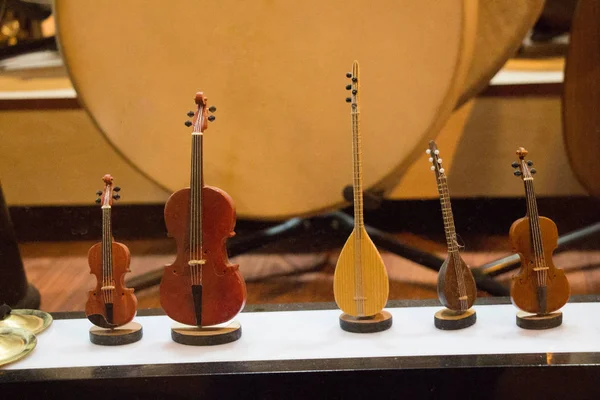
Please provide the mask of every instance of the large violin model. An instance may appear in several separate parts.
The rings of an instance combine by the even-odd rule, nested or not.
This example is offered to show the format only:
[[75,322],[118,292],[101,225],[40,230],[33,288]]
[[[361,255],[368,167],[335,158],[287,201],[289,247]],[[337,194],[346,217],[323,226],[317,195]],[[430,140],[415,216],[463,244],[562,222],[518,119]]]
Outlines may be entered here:
[[461,257],[459,253],[459,247],[454,222],[445,170],[442,166],[442,160],[439,156],[440,153],[434,141],[429,141],[429,148],[426,152],[430,156],[429,160],[432,164],[431,169],[435,172],[443,217],[446,238],[448,249],[448,257],[443,263],[438,275],[438,284],[437,289],[440,302],[449,309],[455,311],[464,312],[471,308],[476,299],[477,293],[476,284],[470,269]]
[[218,188],[204,185],[203,178],[203,135],[207,128],[207,121],[213,121],[216,117],[207,115],[207,111],[214,112],[214,107],[207,108],[207,98],[200,92],[195,94],[196,112],[189,112],[188,116],[193,117],[193,122],[186,122],[187,127],[193,125],[192,138],[192,155],[190,188],[185,188],[173,193],[166,203],[164,212],[165,222],[169,235],[175,239],[177,244],[177,254],[175,262],[165,268],[160,287],[161,305],[169,317],[182,324],[198,326],[209,326],[229,321],[239,313],[245,304],[246,296],[246,287],[238,266],[229,263],[226,247],[226,240],[233,236],[236,218],[233,201],[227,193]]
[[513,162],[512,167],[516,169],[514,174],[521,177],[524,184],[527,203],[527,216],[519,219],[512,224],[509,234],[514,251],[519,253],[521,260],[521,269],[512,279],[511,290],[511,297],[514,304],[526,312],[538,314],[548,314],[560,309],[568,300],[570,292],[570,287],[564,271],[555,267],[552,260],[552,253],[557,246],[558,234],[557,228],[554,222],[547,217],[539,217],[533,183],[533,175],[537,171],[532,166],[534,162],[524,160],[528,153],[524,148],[520,148],[516,151],[519,161]]
[[112,235],[111,218],[111,211],[113,200],[119,200],[120,187],[113,187],[113,177],[106,174],[103,178],[105,185],[104,190],[96,192],[99,197],[96,202],[101,204],[102,214],[102,241],[91,247],[88,253],[88,258],[91,274],[95,275],[97,282],[95,289],[89,292],[85,310],[87,318],[95,325],[104,328],[113,328],[121,326],[131,321],[136,314],[137,302],[133,289],[125,287],[124,280],[125,274],[130,271],[129,267],[130,261],[130,252],[125,245],[115,242]]
[[354,204],[354,229],[344,245],[337,262],[334,275],[334,297],[338,306],[344,313],[353,317],[367,317],[372,316],[382,311],[386,304],[389,292],[389,284],[387,272],[382,259],[377,249],[368,235],[364,225],[363,212],[363,200],[360,129],[359,122],[360,107],[359,68],[358,62],[354,61],[351,73],[347,73],[347,77],[351,79],[351,84],[347,85],[346,89],[351,91],[351,96],[345,100],[351,104],[351,124],[353,139],[353,154],[354,176],[353,182]]

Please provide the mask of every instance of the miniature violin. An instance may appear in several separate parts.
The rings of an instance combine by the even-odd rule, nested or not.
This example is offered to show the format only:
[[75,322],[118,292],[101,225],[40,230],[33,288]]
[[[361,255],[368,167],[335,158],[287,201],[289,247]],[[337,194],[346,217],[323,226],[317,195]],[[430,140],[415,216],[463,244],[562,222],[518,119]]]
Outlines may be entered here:
[[438,284],[437,289],[440,302],[446,307],[451,310],[458,311],[466,311],[471,308],[474,303],[477,296],[476,284],[470,269],[460,255],[459,248],[451,206],[446,174],[445,170],[442,166],[442,158],[439,157],[440,152],[437,148],[436,144],[433,140],[429,142],[429,149],[425,152],[430,156],[429,161],[432,163],[431,170],[435,172],[437,181],[444,223],[445,234],[448,248],[448,257],[443,263],[438,275]]
[[96,192],[99,197],[96,202],[101,204],[102,216],[102,241],[91,247],[88,253],[88,260],[91,274],[95,276],[97,281],[95,289],[89,292],[85,310],[87,318],[95,325],[104,328],[112,328],[124,325],[132,320],[136,314],[137,302],[133,289],[125,287],[124,280],[125,274],[130,271],[130,251],[125,245],[115,242],[112,235],[111,218],[111,210],[113,202],[119,199],[119,187],[113,187],[113,177],[106,174],[103,178],[105,185],[104,190]]
[[363,214],[363,200],[361,150],[361,142],[359,120],[360,109],[359,68],[358,62],[354,61],[351,74],[349,71],[346,76],[351,79],[351,84],[347,85],[346,89],[351,91],[351,96],[345,100],[351,104],[351,124],[353,139],[353,154],[354,176],[353,182],[354,204],[354,229],[343,247],[337,262],[334,274],[334,298],[339,308],[345,313],[354,317],[369,317],[381,312],[387,302],[389,291],[389,284],[387,272],[381,256],[365,229]]
[[570,286],[563,270],[556,268],[553,263],[552,254],[557,245],[558,233],[555,223],[548,218],[539,216],[537,206],[533,183],[533,176],[536,172],[531,161],[525,161],[528,151],[521,147],[517,151],[518,161],[513,162],[514,174],[523,180],[527,205],[527,216],[517,220],[512,224],[509,234],[514,251],[518,253],[521,259],[521,267],[518,273],[512,278],[511,289],[511,299],[515,305],[526,312],[538,314],[548,314],[561,308],[568,300],[570,292]]
[[160,295],[161,305],[169,317],[182,324],[198,326],[208,326],[222,323],[230,320],[242,310],[246,299],[246,287],[238,265],[230,265],[225,244],[227,239],[233,236],[236,218],[233,200],[227,193],[218,188],[204,185],[203,176],[203,135],[207,128],[207,122],[216,119],[213,115],[207,116],[208,112],[216,111],[215,107],[207,108],[207,98],[200,92],[195,95],[196,112],[189,111],[188,116],[193,117],[193,122],[187,121],[186,126],[193,126],[192,137],[192,154],[190,187],[182,189],[172,194],[165,205],[164,215],[168,234],[176,240],[177,248],[177,255],[174,263],[165,268],[160,287]]

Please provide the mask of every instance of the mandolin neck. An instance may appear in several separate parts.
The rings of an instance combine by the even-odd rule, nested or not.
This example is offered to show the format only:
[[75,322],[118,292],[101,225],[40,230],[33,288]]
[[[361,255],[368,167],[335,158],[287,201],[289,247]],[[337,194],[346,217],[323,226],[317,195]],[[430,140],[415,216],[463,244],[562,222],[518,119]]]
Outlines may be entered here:
[[203,246],[202,239],[202,199],[203,177],[203,134],[200,132],[194,132],[192,135],[192,152],[191,169],[190,192],[190,234],[189,238],[190,250],[190,259],[195,260],[200,260],[202,256],[202,250]]
[[112,243],[111,210],[111,205],[104,205],[102,208],[102,265],[103,277],[102,286],[111,286],[113,281],[113,272]]
[[456,233],[449,193],[446,175],[442,172],[438,177],[438,190],[440,198],[442,212],[444,223],[445,234],[448,248],[448,253],[453,255],[458,253],[459,249],[456,237]]

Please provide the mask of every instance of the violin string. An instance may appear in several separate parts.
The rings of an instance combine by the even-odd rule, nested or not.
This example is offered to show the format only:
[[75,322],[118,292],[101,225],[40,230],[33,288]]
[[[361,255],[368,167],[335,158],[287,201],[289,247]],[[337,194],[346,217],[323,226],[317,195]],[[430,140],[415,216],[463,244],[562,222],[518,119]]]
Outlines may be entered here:
[[537,208],[537,204],[535,198],[535,193],[533,185],[533,178],[529,182],[530,190],[535,217],[534,222],[536,230],[536,236],[538,243],[538,257],[541,268],[543,268],[541,271],[541,285],[546,287],[547,281],[547,272],[542,240],[541,235],[541,228],[539,220],[539,214]]
[[533,187],[532,178],[528,178],[525,182],[526,194],[528,205],[530,224],[530,235],[534,250],[534,262],[538,284],[538,286],[542,287],[546,285],[546,265],[543,253],[543,248],[540,236],[539,216],[538,216]]

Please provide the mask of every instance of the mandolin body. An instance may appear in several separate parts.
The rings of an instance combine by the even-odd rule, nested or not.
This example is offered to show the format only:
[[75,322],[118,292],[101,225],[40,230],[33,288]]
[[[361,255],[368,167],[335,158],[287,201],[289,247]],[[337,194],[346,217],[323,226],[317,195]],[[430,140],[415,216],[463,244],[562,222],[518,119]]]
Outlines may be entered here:
[[177,255],[173,264],[165,267],[160,287],[160,299],[162,307],[170,318],[183,324],[197,326],[211,326],[232,320],[242,309],[246,300],[246,287],[238,265],[229,264],[226,247],[226,240],[234,235],[236,217],[233,201],[227,193],[215,187],[202,186],[202,195],[203,257],[206,262],[202,268],[202,297],[201,324],[197,324],[194,299],[192,294],[191,271],[189,264],[190,256],[189,226],[190,216],[190,189],[186,188],[173,193],[166,203],[164,212],[165,222],[169,235],[177,241]]
[[[465,311],[472,307],[477,297],[477,291],[476,284],[471,271],[462,258],[458,256],[459,263],[455,262],[455,258],[450,255],[443,263],[438,275],[438,281],[437,290],[439,299],[442,304],[450,310],[459,311]],[[457,280],[457,276],[462,276],[465,287],[465,291],[467,296],[467,308],[461,309],[460,293]]]
[[[389,285],[387,271],[380,255],[367,233],[364,227],[355,227],[345,244],[341,252],[336,265],[334,276],[334,297],[339,308],[346,314],[357,317],[372,316],[380,312],[386,305],[389,292]],[[358,243],[361,247],[359,263],[362,274],[362,291],[364,299],[363,311],[361,315],[356,299],[356,284],[355,247]],[[360,229],[360,242],[356,242],[357,229]]]
[[124,325],[133,320],[135,316],[137,308],[137,300],[134,294],[134,290],[126,287],[124,282],[125,274],[130,271],[129,267],[130,263],[130,253],[128,249],[125,245],[113,241],[111,245],[112,247],[112,271],[114,283],[114,287],[112,298],[112,322],[107,314],[107,309],[101,289],[103,284],[102,243],[98,243],[91,247],[88,253],[88,260],[90,268],[90,273],[96,277],[96,287],[88,293],[88,298],[85,308],[86,316],[93,324],[103,328],[112,328]]
[[511,300],[518,307],[524,311],[537,314],[551,313],[563,307],[568,300],[570,293],[570,286],[564,271],[555,267],[552,260],[552,254],[557,246],[558,234],[557,227],[553,221],[545,217],[538,217],[540,230],[540,235],[544,251],[544,256],[547,268],[546,293],[546,310],[540,309],[538,298],[537,272],[533,269],[535,265],[535,255],[532,247],[529,220],[528,216],[517,220],[512,224],[509,234],[513,250],[518,253],[521,259],[521,267],[518,273],[512,278],[511,287]]

